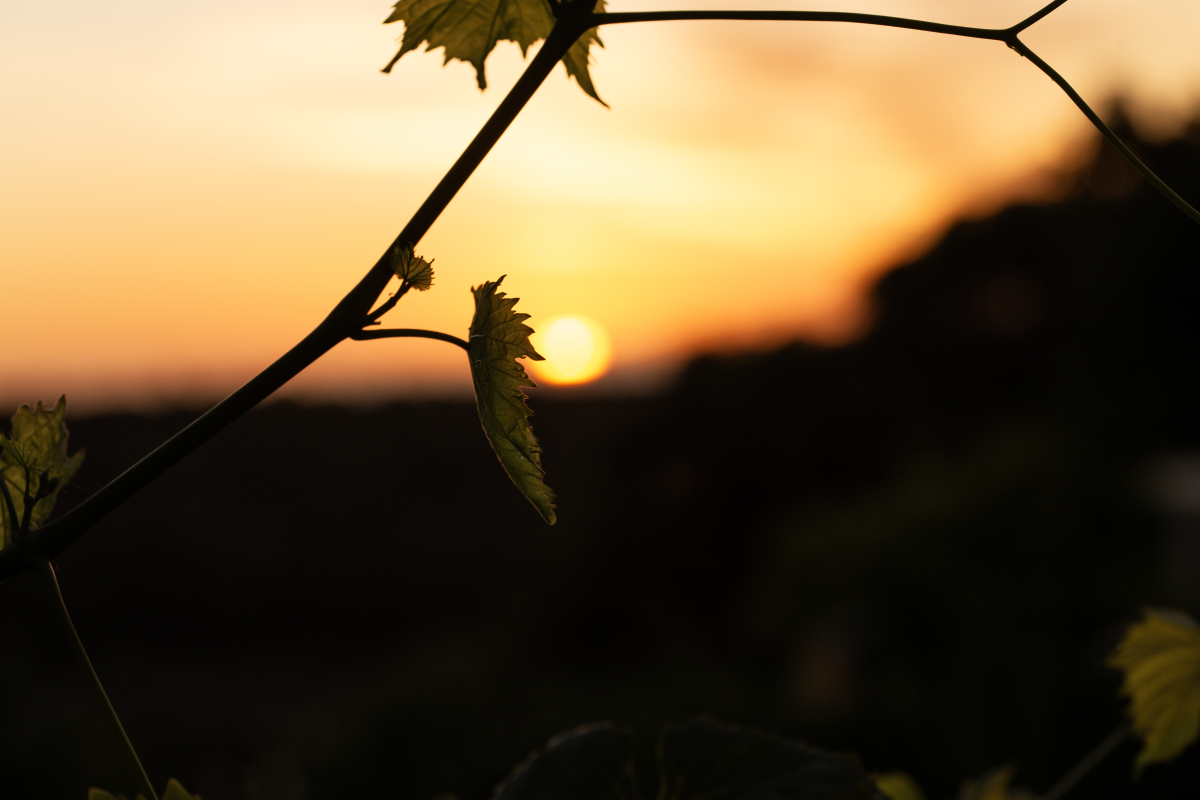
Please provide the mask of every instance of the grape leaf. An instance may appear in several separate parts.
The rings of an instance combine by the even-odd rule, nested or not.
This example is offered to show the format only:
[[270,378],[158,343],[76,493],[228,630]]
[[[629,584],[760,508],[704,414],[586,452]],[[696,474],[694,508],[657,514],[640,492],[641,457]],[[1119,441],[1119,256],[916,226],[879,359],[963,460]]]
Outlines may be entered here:
[[[167,787],[160,800],[202,800],[199,796],[190,794],[173,778],[168,781]],[[88,790],[88,800],[128,800],[124,795],[115,795],[94,787]],[[138,794],[135,800],[144,800],[144,795]]]
[[514,770],[513,774],[496,788],[493,800],[632,800],[638,797],[634,767],[634,739],[631,733],[607,723],[594,723],[554,737],[543,752],[533,754]]
[[1023,789],[1011,788],[1010,784],[1015,773],[1015,769],[1010,766],[1004,766],[986,774],[978,780],[965,782],[959,794],[959,800],[1037,800],[1035,795]]
[[1121,692],[1130,698],[1130,712],[1135,730],[1143,740],[1144,745],[1136,760],[1135,769],[1139,771],[1146,765],[1171,760],[1195,741],[1200,733],[1200,626],[1190,617],[1180,612],[1164,610],[1147,610],[1143,621],[1131,626],[1108,660],[1108,664],[1125,672]]
[[[71,457],[67,453],[68,431],[64,421],[66,408],[65,397],[60,397],[54,408],[48,412],[39,401],[33,409],[23,404],[13,417],[9,436],[0,434],[0,474],[8,494],[0,494],[0,547],[10,545],[15,532],[10,511],[21,521],[25,511],[24,495],[36,498],[40,492],[45,496],[35,501],[30,516],[31,526],[40,525],[49,515],[62,485],[72,477],[82,464],[85,453],[81,450]],[[12,508],[7,507],[6,500],[11,500]]]
[[534,331],[523,323],[530,315],[513,311],[517,299],[496,291],[505,276],[472,288],[475,301],[475,312],[469,331],[468,353],[480,420],[493,449],[510,478],[537,509],[547,523],[553,525],[556,520],[554,494],[543,481],[544,473],[541,464],[541,450],[532,432],[528,419],[532,413],[526,404],[522,387],[535,387],[517,358],[544,359],[532,346],[528,336]]
[[926,800],[925,796],[917,783],[907,773],[897,771],[879,774],[872,776],[877,789],[890,800]]
[[855,757],[823,751],[752,728],[743,728],[700,719],[667,726],[659,747],[661,785],[658,797],[679,800],[883,800]]
[[433,260],[427,260],[420,256],[416,255],[411,247],[397,247],[392,252],[392,270],[402,281],[407,282],[412,288],[422,292],[429,290],[433,284],[433,271],[432,266]]
[[[386,74],[402,56],[425,43],[427,51],[442,47],[444,51],[444,64],[454,59],[469,63],[475,68],[479,89],[486,89],[485,61],[498,42],[504,40],[516,42],[525,57],[530,46],[548,36],[555,23],[551,0],[398,0],[385,24],[402,21],[405,27],[399,50],[383,70]],[[582,35],[569,50],[563,61],[566,71],[588,95],[604,105],[595,88],[589,72],[591,44],[604,45],[593,27]],[[597,0],[595,12],[604,12],[606,0]]]

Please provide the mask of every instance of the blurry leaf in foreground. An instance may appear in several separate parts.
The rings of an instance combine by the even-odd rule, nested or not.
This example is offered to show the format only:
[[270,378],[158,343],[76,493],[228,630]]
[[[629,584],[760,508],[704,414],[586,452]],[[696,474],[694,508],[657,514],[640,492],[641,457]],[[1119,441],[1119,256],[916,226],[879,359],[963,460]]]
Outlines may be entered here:
[[959,800],[1035,800],[1036,796],[1026,790],[1010,788],[1010,784],[1015,773],[1015,769],[1009,765],[997,769],[976,780],[965,782],[959,794]]
[[[199,796],[189,794],[173,777],[168,783],[167,787],[160,800],[202,800]],[[124,795],[113,795],[103,790],[94,787],[88,790],[88,800],[128,800]],[[144,795],[138,794],[135,800],[144,800]]]
[[1192,618],[1180,612],[1165,610],[1147,610],[1143,621],[1131,626],[1108,660],[1110,665],[1125,672],[1121,691],[1130,698],[1130,712],[1135,730],[1145,742],[1136,760],[1137,771],[1147,765],[1172,759],[1194,742],[1200,732],[1200,628]]
[[392,270],[402,280],[418,291],[424,292],[431,288],[433,281],[432,260],[427,260],[417,255],[411,247],[393,248],[392,255]]
[[[40,491],[44,496],[35,502],[30,517],[31,526],[38,526],[49,516],[62,485],[71,479],[81,466],[84,456],[83,450],[70,457],[67,453],[68,431],[64,421],[66,408],[65,397],[60,397],[54,408],[48,412],[39,401],[33,409],[23,404],[12,418],[11,431],[8,436],[0,435],[0,475],[5,483],[18,520],[23,518],[25,493],[36,498]],[[0,500],[0,546],[9,546],[15,533],[5,500]]]
[[497,787],[493,800],[633,800],[638,796],[634,774],[634,738],[631,733],[606,722],[581,727],[552,739],[544,751],[532,755],[506,780]]
[[847,800],[877,798],[881,796],[854,756],[826,752],[754,729],[726,725],[706,720],[669,725],[664,732],[659,751],[661,787],[659,797],[671,800],[752,798],[756,800]]
[[528,419],[532,412],[526,404],[523,387],[535,387],[517,358],[544,359],[533,347],[528,336],[534,331],[523,323],[530,315],[513,311],[517,299],[495,291],[503,280],[503,275],[499,280],[474,287],[475,313],[470,327],[468,355],[481,423],[494,450],[510,478],[533,504],[548,524],[556,522],[554,494],[544,482],[539,447],[533,434]]
[[173,778],[168,781],[167,787],[160,800],[202,800],[199,796],[190,794]]
[[916,782],[906,773],[900,771],[877,774],[872,776],[877,789],[890,800],[926,800],[925,796]]
[[[525,56],[534,43],[547,37],[556,22],[549,0],[399,0],[384,24],[401,21],[405,27],[399,50],[382,71],[389,72],[400,57],[426,43],[426,51],[444,47],[444,64],[454,59],[469,63],[475,68],[479,89],[486,89],[485,61],[498,42],[502,40],[515,42]],[[563,61],[567,71],[587,94],[602,103],[591,80],[589,69],[591,44],[604,46],[594,28],[584,33],[571,48]],[[604,12],[606,0],[597,0],[595,12]]]

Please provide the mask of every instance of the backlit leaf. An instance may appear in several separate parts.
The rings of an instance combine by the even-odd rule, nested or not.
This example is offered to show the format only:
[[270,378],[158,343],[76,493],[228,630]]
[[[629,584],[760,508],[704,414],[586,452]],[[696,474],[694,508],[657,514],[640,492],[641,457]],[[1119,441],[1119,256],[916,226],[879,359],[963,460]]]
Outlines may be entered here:
[[[202,800],[199,796],[188,793],[173,777],[168,783],[165,791],[160,800]],[[128,800],[124,795],[113,795],[103,790],[94,787],[88,790],[88,800]],[[144,795],[138,794],[136,800],[144,800]]]
[[[516,42],[525,56],[529,47],[548,36],[555,23],[555,17],[549,0],[399,0],[384,24],[401,21],[405,27],[399,50],[383,70],[388,73],[399,58],[425,43],[427,51],[443,47],[445,64],[454,59],[469,63],[475,68],[479,89],[486,89],[485,60],[500,40]],[[587,31],[571,48],[563,62],[567,71],[587,94],[602,103],[591,80],[589,69],[591,45],[603,45],[594,28]],[[594,11],[603,13],[606,0],[598,0]]]
[[433,281],[432,260],[427,260],[416,254],[411,247],[397,247],[392,252],[392,270],[402,280],[418,291],[426,291],[431,288]]
[[172,778],[168,782],[167,787],[160,800],[202,800],[199,796],[188,793],[176,780]]
[[[68,432],[64,421],[66,408],[65,397],[61,397],[52,410],[46,411],[40,400],[33,409],[25,405],[21,406],[12,418],[11,430],[7,437],[0,434],[0,476],[4,481],[19,521],[25,512],[24,497],[27,491],[31,497],[35,496],[46,481],[54,482],[54,490],[34,504],[30,518],[32,527],[41,524],[49,515],[62,485],[72,477],[82,464],[84,454],[82,450],[69,457],[67,453]],[[15,532],[6,502],[0,498],[0,545],[8,547]]]
[[925,795],[915,781],[906,773],[898,771],[873,775],[873,779],[878,790],[890,800],[926,800]]
[[475,299],[475,313],[470,327],[468,353],[480,420],[490,442],[506,472],[549,524],[556,522],[554,494],[543,481],[544,472],[541,466],[541,450],[531,430],[529,419],[532,413],[526,404],[523,388],[536,386],[516,359],[525,357],[543,361],[528,339],[533,330],[523,323],[530,315],[513,311],[517,299],[496,291],[505,276],[471,289]]
[[1016,771],[1012,766],[1005,766],[997,769],[976,780],[964,783],[959,795],[959,800],[1036,800],[1036,795],[1025,790],[1009,786]]
[[638,797],[634,772],[634,739],[631,733],[607,723],[598,723],[581,727],[552,739],[543,752],[536,753],[515,769],[513,775],[497,787],[493,800],[633,800]]
[[659,752],[661,786],[658,797],[670,800],[883,800],[856,757],[823,751],[751,728],[742,728],[704,720],[669,725],[664,733]]
[[1200,628],[1192,618],[1179,612],[1163,610],[1147,610],[1143,621],[1130,627],[1107,662],[1125,673],[1121,692],[1130,698],[1130,712],[1135,730],[1145,742],[1136,760],[1137,771],[1147,765],[1172,759],[1195,741],[1200,730]]

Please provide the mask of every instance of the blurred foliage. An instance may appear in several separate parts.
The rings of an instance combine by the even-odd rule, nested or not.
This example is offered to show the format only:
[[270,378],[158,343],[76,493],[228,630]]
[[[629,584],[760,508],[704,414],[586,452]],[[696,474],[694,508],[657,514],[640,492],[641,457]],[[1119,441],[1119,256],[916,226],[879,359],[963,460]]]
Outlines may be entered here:
[[34,408],[22,404],[12,418],[10,435],[0,434],[0,478],[4,483],[4,493],[0,494],[0,547],[8,546],[24,518],[27,502],[34,503],[29,515],[30,528],[37,527],[49,516],[62,486],[72,478],[81,466],[85,455],[82,449],[72,456],[67,454],[69,433],[65,424],[66,402],[61,396],[52,410],[47,411],[39,400]]
[[1148,610],[1142,622],[1130,627],[1109,660],[1110,665],[1123,671],[1122,693],[1130,698],[1134,729],[1145,742],[1137,758],[1136,768],[1173,759],[1196,740],[1200,732],[1200,626],[1188,615],[1172,611]]

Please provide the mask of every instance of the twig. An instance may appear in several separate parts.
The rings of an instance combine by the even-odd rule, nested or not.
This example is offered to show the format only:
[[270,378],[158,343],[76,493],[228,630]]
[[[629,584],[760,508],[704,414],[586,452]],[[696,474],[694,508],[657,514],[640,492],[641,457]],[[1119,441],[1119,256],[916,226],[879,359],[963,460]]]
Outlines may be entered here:
[[469,343],[463,339],[441,332],[419,329],[374,329],[365,330],[352,334],[349,338],[356,340],[368,340],[390,338],[424,338],[438,340],[454,344],[465,350],[469,350]]
[[64,630],[72,644],[76,655],[88,675],[90,684],[102,706],[109,722],[117,734],[130,766],[135,773],[140,789],[149,800],[159,800],[143,766],[108,697],[72,622],[64,600],[52,564],[47,560],[39,560],[37,569],[51,593],[58,616]]
[[1107,756],[1128,736],[1132,729],[1132,723],[1127,719],[1097,745],[1069,771],[1041,796],[1040,800],[1058,800],[1083,777],[1101,761]]

